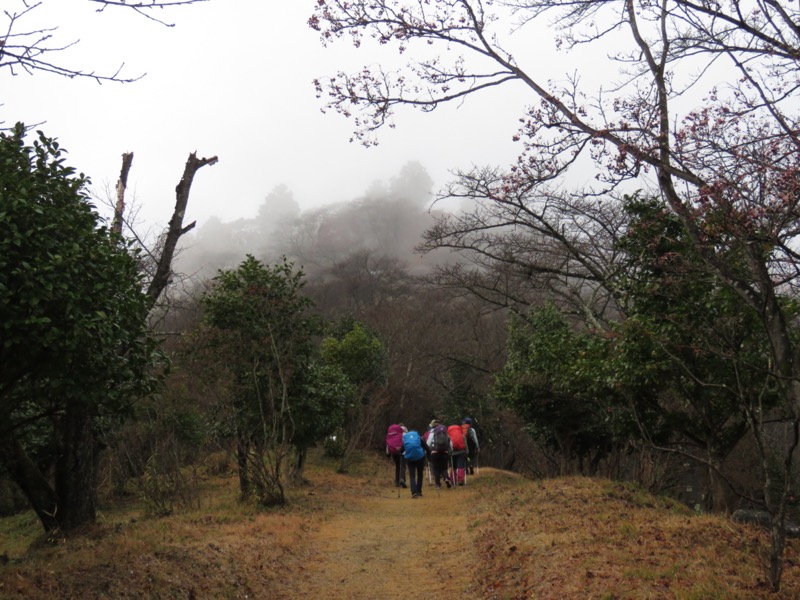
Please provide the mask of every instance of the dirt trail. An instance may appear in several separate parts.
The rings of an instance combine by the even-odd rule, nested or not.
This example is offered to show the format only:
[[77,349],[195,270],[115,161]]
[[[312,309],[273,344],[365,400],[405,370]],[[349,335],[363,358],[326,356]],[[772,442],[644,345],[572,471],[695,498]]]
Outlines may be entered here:
[[438,597],[458,597],[470,588],[469,565],[475,565],[476,558],[468,541],[468,508],[474,493],[469,485],[452,489],[435,490],[426,480],[421,498],[412,499],[409,490],[389,487],[375,488],[373,494],[351,495],[345,508],[312,533],[308,546],[310,550],[303,574],[291,582],[291,598],[396,599],[433,593]]

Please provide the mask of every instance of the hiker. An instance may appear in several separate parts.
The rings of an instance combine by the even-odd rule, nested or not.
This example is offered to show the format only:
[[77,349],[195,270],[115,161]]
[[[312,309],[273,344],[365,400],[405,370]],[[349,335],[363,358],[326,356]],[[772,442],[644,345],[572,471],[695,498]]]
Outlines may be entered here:
[[451,488],[451,483],[448,473],[449,462],[452,449],[452,442],[447,431],[447,427],[435,418],[430,424],[428,434],[426,439],[430,450],[430,461],[435,482],[436,489],[441,489],[441,481],[443,478],[447,488]]
[[467,449],[462,429],[460,424],[451,424],[447,430],[452,443],[451,462],[453,471],[452,482],[460,486],[465,485],[466,477],[466,461]]
[[412,498],[415,499],[422,496],[422,490],[425,459],[430,453],[429,447],[416,430],[410,430],[403,434],[403,456],[408,467]]
[[463,421],[461,425],[467,448],[467,453],[468,475],[474,475],[474,470],[480,449],[476,432],[471,418],[467,417]]
[[407,428],[401,423],[389,425],[387,432],[386,439],[386,452],[387,456],[391,457],[395,465],[395,487],[407,488],[405,475],[406,467],[405,461],[403,457],[403,435],[407,432]]

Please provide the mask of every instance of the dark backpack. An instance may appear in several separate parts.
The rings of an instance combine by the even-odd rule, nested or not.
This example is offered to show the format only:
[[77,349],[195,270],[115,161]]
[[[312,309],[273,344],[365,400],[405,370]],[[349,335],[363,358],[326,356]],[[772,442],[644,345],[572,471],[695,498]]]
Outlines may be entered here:
[[474,453],[476,449],[476,435],[474,431],[469,424],[462,424],[462,431],[466,442],[467,448],[470,454]]
[[398,424],[394,424],[389,426],[386,437],[386,444],[388,452],[393,455],[402,453],[403,449],[403,436],[404,432],[402,426]]
[[433,429],[432,436],[432,450],[438,453],[445,452],[449,452],[450,448],[450,438],[448,434],[446,426],[440,424]]
[[405,460],[413,462],[421,460],[425,454],[418,431],[410,431],[403,434],[403,442],[404,456]]

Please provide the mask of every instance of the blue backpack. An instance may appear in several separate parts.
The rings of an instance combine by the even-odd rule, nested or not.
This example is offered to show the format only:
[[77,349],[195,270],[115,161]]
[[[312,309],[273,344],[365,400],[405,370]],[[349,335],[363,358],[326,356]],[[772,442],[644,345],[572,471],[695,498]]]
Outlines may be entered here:
[[410,431],[403,434],[403,440],[404,456],[405,460],[414,462],[420,460],[424,457],[425,453],[422,447],[420,437],[417,431]]

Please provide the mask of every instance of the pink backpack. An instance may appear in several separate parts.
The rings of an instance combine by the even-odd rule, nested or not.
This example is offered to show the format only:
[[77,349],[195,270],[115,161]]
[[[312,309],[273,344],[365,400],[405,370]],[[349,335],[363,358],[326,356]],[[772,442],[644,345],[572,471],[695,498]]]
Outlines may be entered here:
[[403,434],[404,432],[402,426],[397,424],[393,424],[388,427],[386,438],[386,443],[387,449],[390,454],[401,454],[403,450]]

